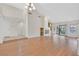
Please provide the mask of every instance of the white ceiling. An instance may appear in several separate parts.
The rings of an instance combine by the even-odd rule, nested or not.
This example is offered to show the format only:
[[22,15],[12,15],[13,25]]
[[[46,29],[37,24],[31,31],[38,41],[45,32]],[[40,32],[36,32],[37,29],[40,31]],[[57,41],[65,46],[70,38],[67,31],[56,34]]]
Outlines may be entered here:
[[67,4],[69,3],[36,3],[35,5],[37,9],[40,13],[49,17],[51,19],[49,20],[56,23],[57,22],[70,21],[75,20],[79,20],[79,4],[75,4],[71,3]]
[[15,7],[20,9],[24,9],[25,7],[25,3],[5,3],[5,4]]
[[[68,21],[75,20],[79,20],[79,3],[34,3],[35,6],[39,13],[40,13],[45,16],[49,17],[50,21],[57,23],[56,22]],[[24,9],[25,3],[8,3],[8,5],[10,5],[20,9]]]

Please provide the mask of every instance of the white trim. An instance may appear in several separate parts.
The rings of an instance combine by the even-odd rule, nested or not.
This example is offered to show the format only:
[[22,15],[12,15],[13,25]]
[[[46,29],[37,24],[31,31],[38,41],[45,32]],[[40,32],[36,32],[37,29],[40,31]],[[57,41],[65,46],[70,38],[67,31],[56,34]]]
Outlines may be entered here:
[[[32,36],[28,36],[28,38],[40,37],[40,35],[30,35]],[[48,35],[43,35],[46,36],[50,36]]]
[[28,38],[24,36],[14,36],[12,37],[4,37],[3,41],[15,40],[17,40],[23,38]]
[[2,44],[4,39],[3,37],[1,38],[0,36],[0,44]]
[[3,42],[3,40],[0,40],[0,44],[4,43]]
[[39,37],[41,36],[39,35],[32,35],[28,36],[28,38]]
[[[22,37],[20,36],[9,37],[6,37],[0,38],[0,42],[1,44],[5,41],[16,40],[23,38],[29,38],[40,37],[40,35],[32,35],[27,37],[23,36]],[[48,35],[43,35],[46,36],[50,36]]]

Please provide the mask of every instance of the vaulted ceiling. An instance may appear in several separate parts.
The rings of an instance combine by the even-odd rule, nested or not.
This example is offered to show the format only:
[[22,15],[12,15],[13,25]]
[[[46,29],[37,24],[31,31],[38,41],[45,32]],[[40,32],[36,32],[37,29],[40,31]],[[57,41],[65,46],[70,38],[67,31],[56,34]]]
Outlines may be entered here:
[[[58,22],[63,22],[64,21],[65,22],[66,21],[79,20],[79,3],[34,3],[35,6],[38,12],[45,16],[47,16],[50,20],[51,21],[55,23]],[[25,5],[25,3],[16,3],[12,4],[11,3],[7,4],[10,5],[20,9],[23,9]]]
[[54,22],[63,22],[64,21],[65,22],[66,21],[79,20],[79,4],[75,3],[77,4],[73,3],[37,3],[39,4],[36,3],[35,5],[38,11],[44,15],[48,16],[51,21]]
[[25,3],[5,3],[5,4],[15,7],[20,9],[24,9],[25,7]]

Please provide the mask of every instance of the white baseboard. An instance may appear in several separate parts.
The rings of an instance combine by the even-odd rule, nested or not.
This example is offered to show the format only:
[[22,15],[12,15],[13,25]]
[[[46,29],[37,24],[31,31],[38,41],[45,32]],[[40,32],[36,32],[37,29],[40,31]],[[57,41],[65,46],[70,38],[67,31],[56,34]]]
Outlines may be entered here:
[[5,38],[0,38],[0,44],[2,44],[4,39]]
[[23,36],[9,36],[1,38],[0,37],[0,41],[1,45],[4,41],[16,40],[23,38],[31,38],[36,37],[40,37],[40,35],[32,35],[27,37]]
[[0,40],[0,44],[3,44],[3,42],[4,41]]
[[3,41],[5,41],[16,40],[24,38],[28,38],[24,36],[12,36],[10,37],[5,37]]
[[[28,38],[40,37],[40,35],[30,35],[32,36],[28,36]],[[50,35],[43,35],[48,37]]]
[[[0,42],[1,44],[5,41],[16,40],[23,38],[29,38],[40,37],[40,35],[31,35],[27,37],[23,36],[17,36],[9,37],[11,36],[7,37],[0,38]],[[49,35],[44,35],[47,36]]]
[[27,37],[29,38],[40,37],[40,35],[31,35],[29,36]]

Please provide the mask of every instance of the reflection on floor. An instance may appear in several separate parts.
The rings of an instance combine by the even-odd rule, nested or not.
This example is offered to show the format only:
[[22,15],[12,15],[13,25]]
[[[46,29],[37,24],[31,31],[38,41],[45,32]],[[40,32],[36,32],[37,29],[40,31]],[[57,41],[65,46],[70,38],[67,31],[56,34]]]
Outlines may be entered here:
[[7,55],[12,56],[10,55],[14,56],[12,55],[18,55],[31,56],[31,55],[36,56],[66,56],[75,55],[70,48],[69,48],[64,44],[62,42],[62,45],[57,44],[59,45],[55,44],[54,43],[53,39],[52,39],[48,37],[40,37],[38,38],[25,39],[10,41],[3,43],[5,44],[0,44],[0,55],[4,55],[3,56]]

